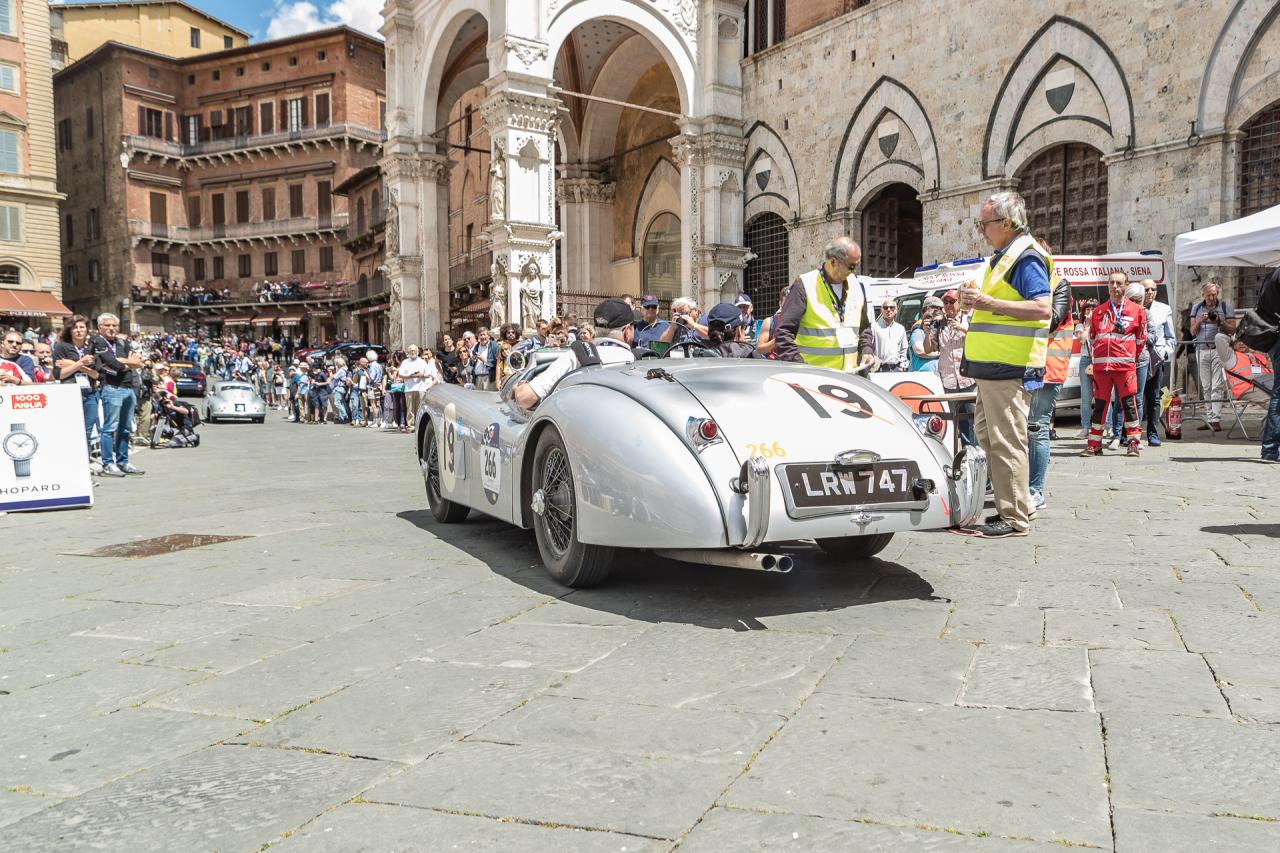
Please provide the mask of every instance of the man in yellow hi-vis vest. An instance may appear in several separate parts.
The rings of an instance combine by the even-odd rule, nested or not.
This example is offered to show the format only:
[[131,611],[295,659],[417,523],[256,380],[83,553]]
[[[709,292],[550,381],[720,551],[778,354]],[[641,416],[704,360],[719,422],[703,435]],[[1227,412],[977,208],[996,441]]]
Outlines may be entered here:
[[802,275],[793,282],[774,326],[776,356],[779,360],[802,361],[815,366],[850,371],[862,365],[870,373],[878,366],[872,328],[875,318],[863,284],[851,275],[861,259],[860,247],[850,237],[840,236],[825,247],[823,266]]
[[974,310],[966,337],[961,372],[977,381],[976,430],[979,445],[987,455],[997,513],[974,529],[986,537],[1026,536],[1034,510],[1029,496],[1028,417],[1030,394],[1043,385],[1052,313],[1050,283],[1053,259],[1028,232],[1025,202],[1016,192],[1002,192],[992,195],[983,205],[975,229],[995,251],[982,271],[980,287],[966,287],[960,292],[961,307]]

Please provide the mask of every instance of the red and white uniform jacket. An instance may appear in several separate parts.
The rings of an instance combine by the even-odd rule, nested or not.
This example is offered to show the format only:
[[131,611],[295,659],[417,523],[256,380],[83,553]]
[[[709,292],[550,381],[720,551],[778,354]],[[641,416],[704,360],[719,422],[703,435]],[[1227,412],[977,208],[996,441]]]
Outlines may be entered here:
[[1095,308],[1091,315],[1090,335],[1093,371],[1122,372],[1135,370],[1137,358],[1146,342],[1146,314],[1143,308],[1130,300],[1125,300],[1118,310],[1114,302],[1109,301]]

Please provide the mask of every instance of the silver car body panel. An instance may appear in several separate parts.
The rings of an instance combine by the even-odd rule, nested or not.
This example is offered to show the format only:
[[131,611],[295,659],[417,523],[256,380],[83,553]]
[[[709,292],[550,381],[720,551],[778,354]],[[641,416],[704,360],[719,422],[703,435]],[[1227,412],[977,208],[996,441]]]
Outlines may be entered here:
[[[527,417],[516,411],[501,394],[438,384],[427,392],[419,414],[419,456],[426,422],[433,425],[442,462],[442,496],[522,527],[533,523],[528,507],[533,454],[542,429],[556,428],[569,451],[579,506],[577,536],[585,543],[631,548],[737,548],[798,540],[943,528],[971,522],[981,511],[987,464],[980,451],[971,447],[956,467],[952,444],[920,433],[909,410],[889,392],[860,377],[805,365],[762,360],[696,359],[645,359],[630,365],[595,366],[574,371]],[[861,450],[889,460],[911,460],[935,491],[916,500],[795,513],[791,494],[777,475],[780,464],[833,462],[838,454],[862,459]],[[752,459],[767,467],[770,492],[762,542],[749,542],[761,533],[748,531],[750,515],[745,489],[734,490],[744,461]],[[716,439],[697,447],[688,436],[691,419],[713,418],[720,430]]]
[[[249,384],[240,382],[220,382],[209,386],[204,399],[206,413],[216,419],[253,419],[264,417],[266,413],[265,401]],[[236,411],[236,405],[244,406],[242,410]]]

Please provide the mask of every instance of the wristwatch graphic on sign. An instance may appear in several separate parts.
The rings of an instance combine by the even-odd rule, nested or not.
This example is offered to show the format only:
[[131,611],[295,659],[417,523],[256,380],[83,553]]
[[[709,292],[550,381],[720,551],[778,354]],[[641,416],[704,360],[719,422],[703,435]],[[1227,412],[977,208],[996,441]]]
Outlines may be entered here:
[[27,477],[31,476],[30,461],[38,449],[38,442],[34,435],[26,431],[25,424],[13,423],[8,434],[0,444],[5,454],[13,460],[15,477]]

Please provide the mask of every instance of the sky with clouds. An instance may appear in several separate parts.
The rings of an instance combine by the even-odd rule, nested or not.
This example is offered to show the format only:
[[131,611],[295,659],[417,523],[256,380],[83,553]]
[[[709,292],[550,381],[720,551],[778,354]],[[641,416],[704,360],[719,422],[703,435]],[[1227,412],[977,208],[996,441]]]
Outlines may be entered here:
[[193,5],[250,33],[252,43],[345,24],[379,38],[378,30],[382,23],[380,12],[385,0],[299,0],[292,2],[281,0],[222,0],[216,3],[209,0],[187,0]]

